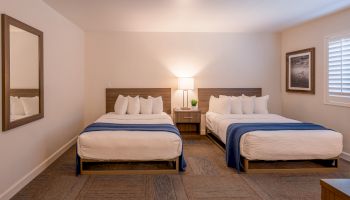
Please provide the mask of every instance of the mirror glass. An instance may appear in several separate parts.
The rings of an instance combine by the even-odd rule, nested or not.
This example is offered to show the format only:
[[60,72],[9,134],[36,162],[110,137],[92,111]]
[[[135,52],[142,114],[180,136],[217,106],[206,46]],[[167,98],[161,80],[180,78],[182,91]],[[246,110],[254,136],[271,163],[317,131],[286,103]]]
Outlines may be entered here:
[[36,35],[12,25],[10,25],[9,30],[10,34],[9,35],[10,40],[9,44],[10,54],[10,122],[15,121],[27,117],[39,114],[39,37]]

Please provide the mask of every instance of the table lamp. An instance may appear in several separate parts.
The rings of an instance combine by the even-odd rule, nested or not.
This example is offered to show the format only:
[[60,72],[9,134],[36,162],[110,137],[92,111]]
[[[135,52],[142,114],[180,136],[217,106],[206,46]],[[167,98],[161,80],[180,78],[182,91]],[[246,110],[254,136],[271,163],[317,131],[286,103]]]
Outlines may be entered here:
[[[178,88],[179,90],[183,90],[183,104],[181,108],[183,110],[189,110],[190,108],[188,106],[188,90],[193,90],[194,88],[194,79],[192,78],[185,77],[181,77],[179,78],[178,79]],[[185,90],[187,94],[187,99],[186,108],[184,102],[185,100]]]

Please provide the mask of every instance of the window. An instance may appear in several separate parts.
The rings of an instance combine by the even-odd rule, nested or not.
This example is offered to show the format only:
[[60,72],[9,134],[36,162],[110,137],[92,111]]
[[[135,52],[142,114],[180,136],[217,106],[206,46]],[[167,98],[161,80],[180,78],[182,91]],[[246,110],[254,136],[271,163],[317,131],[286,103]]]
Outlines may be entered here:
[[350,35],[345,35],[336,37],[328,38],[326,43],[327,47],[326,65],[327,63],[326,72],[327,87],[326,96],[326,103],[333,104],[337,105],[350,106]]

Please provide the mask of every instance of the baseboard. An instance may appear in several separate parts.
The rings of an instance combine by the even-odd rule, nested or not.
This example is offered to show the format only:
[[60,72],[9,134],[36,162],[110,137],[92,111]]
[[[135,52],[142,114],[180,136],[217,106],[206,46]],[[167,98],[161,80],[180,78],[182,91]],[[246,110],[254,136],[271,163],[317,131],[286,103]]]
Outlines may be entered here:
[[0,200],[7,200],[14,196],[17,192],[18,192],[31,181],[42,172],[60,156],[73,145],[74,145],[77,139],[77,136],[73,138],[50,156],[41,163],[22,178],[19,180],[8,189],[0,195]]
[[340,158],[344,159],[345,160],[350,162],[350,153],[342,152],[340,156]]

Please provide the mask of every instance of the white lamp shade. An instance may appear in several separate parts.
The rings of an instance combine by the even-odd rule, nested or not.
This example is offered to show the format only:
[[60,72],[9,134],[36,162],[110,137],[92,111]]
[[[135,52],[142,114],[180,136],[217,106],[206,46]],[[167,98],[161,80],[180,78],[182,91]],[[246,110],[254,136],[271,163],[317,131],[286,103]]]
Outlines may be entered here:
[[186,78],[180,77],[182,78],[178,78],[178,89],[181,90],[193,90],[194,88],[194,79],[192,78]]

